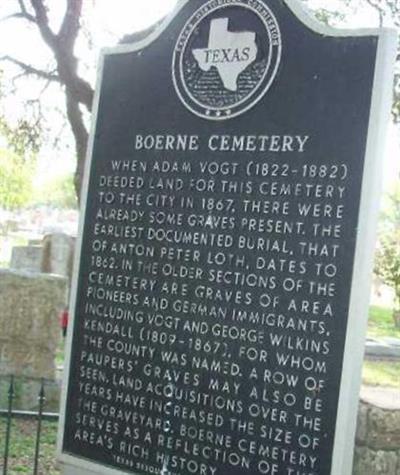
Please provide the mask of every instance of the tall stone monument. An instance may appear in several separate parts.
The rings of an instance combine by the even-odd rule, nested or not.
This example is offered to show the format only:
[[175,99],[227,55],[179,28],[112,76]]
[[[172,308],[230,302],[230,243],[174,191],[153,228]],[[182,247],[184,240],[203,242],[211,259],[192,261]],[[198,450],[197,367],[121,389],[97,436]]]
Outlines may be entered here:
[[397,41],[389,30],[337,31],[322,27],[305,14],[296,0],[198,0],[182,2],[176,12],[153,34],[138,43],[105,51],[101,61],[87,170],[72,305],[73,312],[60,434],[60,458],[66,474],[261,475],[349,475],[351,468],[379,190],[379,147],[390,104],[392,64]]

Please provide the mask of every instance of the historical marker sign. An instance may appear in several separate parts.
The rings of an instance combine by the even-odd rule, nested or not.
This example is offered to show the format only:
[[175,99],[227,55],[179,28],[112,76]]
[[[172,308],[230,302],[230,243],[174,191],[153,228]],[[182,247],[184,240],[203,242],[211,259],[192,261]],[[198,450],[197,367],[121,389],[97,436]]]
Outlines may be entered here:
[[109,473],[225,475],[346,475],[350,468],[365,319],[373,236],[367,217],[375,218],[379,165],[373,160],[378,148],[379,126],[387,113],[390,97],[390,66],[395,43],[389,31],[370,31],[339,34],[315,25],[292,0],[202,0],[186,2],[162,29],[144,42],[107,51],[102,59],[85,195],[85,206],[73,304],[74,315],[60,438],[61,460],[76,471]]

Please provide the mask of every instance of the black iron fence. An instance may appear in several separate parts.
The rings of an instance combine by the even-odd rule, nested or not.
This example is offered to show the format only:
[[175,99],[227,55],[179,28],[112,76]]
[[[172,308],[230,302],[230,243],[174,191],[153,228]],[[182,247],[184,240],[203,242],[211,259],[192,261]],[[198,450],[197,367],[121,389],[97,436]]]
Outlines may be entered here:
[[40,448],[42,429],[42,423],[44,420],[55,421],[59,420],[59,414],[54,412],[45,412],[46,398],[46,385],[49,382],[45,379],[28,378],[39,383],[39,389],[37,395],[37,408],[34,410],[24,410],[13,408],[17,397],[16,384],[16,380],[15,376],[10,376],[6,385],[6,408],[0,408],[0,417],[5,419],[5,427],[4,448],[2,474],[5,475],[10,474],[9,469],[10,445],[13,437],[19,435],[13,432],[12,423],[14,419],[21,418],[28,419],[36,421],[36,427],[34,456],[32,462],[32,474],[38,475],[39,471]]

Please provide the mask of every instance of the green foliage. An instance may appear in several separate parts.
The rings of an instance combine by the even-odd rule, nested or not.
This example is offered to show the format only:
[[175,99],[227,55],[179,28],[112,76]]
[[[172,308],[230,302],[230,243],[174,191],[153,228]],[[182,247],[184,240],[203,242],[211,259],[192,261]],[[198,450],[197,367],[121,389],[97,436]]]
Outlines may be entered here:
[[[316,9],[311,10],[317,20],[326,25],[331,26],[336,26],[345,21],[346,17],[345,9],[353,4],[354,0],[342,0],[342,6],[343,8],[339,10],[331,9],[329,5],[330,2],[326,2],[328,7],[320,7]],[[309,0],[302,0],[306,6],[307,6],[311,9],[312,5],[310,4]]]
[[344,21],[345,17],[345,15],[339,12],[333,11],[328,10],[324,8],[320,8],[322,9],[318,9],[315,13],[315,17],[321,22],[327,25],[331,25],[337,23],[335,22],[339,22]]
[[56,208],[65,209],[73,209],[77,208],[77,201],[73,178],[72,174],[59,176],[44,183],[39,190],[36,191],[35,196],[33,200],[34,204],[51,206]]
[[[27,118],[21,118],[12,126],[5,118],[2,110],[0,110],[0,134],[2,141],[5,141],[7,149],[0,149],[0,207],[9,210],[18,209],[28,204],[32,190],[32,174],[36,161],[36,155],[40,147],[41,141],[41,130],[38,122],[31,123]],[[5,95],[1,81],[2,79],[2,73],[0,70],[0,101]]]
[[391,235],[386,235],[381,239],[379,248],[377,254],[377,258],[376,271],[378,275],[385,283],[393,288],[395,292],[396,302],[396,306],[400,311],[400,251],[399,236]]
[[4,150],[0,150],[0,207],[8,210],[12,210],[20,208],[28,204],[31,196],[32,184],[32,175],[34,160],[27,162],[17,154]]
[[382,215],[383,224],[388,233],[400,229],[400,185],[397,185],[391,194],[387,194],[386,201]]
[[[18,119],[15,124],[11,124],[5,117],[3,110],[0,110],[0,135],[7,141],[7,148],[22,157],[27,157],[27,155],[36,155],[40,148],[42,141],[42,130],[40,116],[35,112],[32,116],[32,113],[26,114],[25,117]],[[0,104],[2,104],[1,100],[7,96],[3,84],[3,73],[0,69]]]
[[56,359],[55,357],[56,365],[58,366],[62,366],[64,365],[65,347],[65,342],[64,338],[60,338],[58,342],[57,348],[56,351]]
[[23,156],[35,154],[39,151],[41,143],[41,128],[39,123],[31,123],[25,119],[20,119],[14,127],[9,124],[4,117],[0,117],[0,133],[6,140],[8,144],[8,148],[12,150],[16,155]]
[[[26,473],[31,475],[34,458],[37,424],[36,420],[13,419],[12,423],[10,447],[8,466],[10,474]],[[57,466],[56,457],[57,422],[53,422],[43,421],[41,437],[39,465],[39,474],[57,475],[61,472]],[[0,418],[0,450],[3,450],[3,444],[5,440],[6,422],[7,418]]]
[[393,320],[392,313],[391,309],[377,306],[371,306],[369,311],[368,328],[368,336],[375,338],[387,337],[400,338],[400,329],[396,329]]
[[395,388],[400,390],[400,381],[399,377],[400,371],[400,363],[379,361],[364,361],[363,370],[363,384],[367,385],[376,386],[382,386]]
[[386,198],[388,202],[382,217],[382,222],[379,237],[379,243],[376,255],[375,273],[382,279],[384,283],[392,287],[395,293],[395,310],[400,311],[400,186],[397,186],[396,190]]

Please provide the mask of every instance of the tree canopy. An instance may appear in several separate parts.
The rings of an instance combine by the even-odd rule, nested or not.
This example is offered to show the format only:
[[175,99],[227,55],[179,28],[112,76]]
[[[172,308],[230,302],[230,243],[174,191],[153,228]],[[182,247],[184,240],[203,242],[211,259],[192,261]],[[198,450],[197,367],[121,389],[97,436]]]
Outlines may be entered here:
[[76,194],[74,189],[73,176],[69,174],[64,174],[55,178],[51,177],[43,183],[41,185],[36,191],[33,196],[33,204],[38,205],[44,205],[62,209],[73,209],[77,207],[77,203]]
[[[89,5],[95,8],[96,2],[83,2],[83,0],[64,0],[65,8],[60,11],[60,3],[47,0],[10,0],[9,5],[14,6],[4,20],[22,22],[34,29],[50,53],[51,60],[46,67],[36,64],[34,59],[30,62],[8,54],[0,58],[4,64],[12,65],[20,71],[20,75],[32,77],[42,80],[45,88],[50,84],[58,84],[64,97],[65,113],[74,137],[77,162],[75,177],[75,188],[79,198],[88,140],[88,130],[86,117],[91,113],[93,97],[93,85],[87,76],[88,68],[82,68],[82,60],[76,52],[81,48],[83,43],[90,46],[91,42],[91,34],[85,26],[85,15],[89,14]],[[400,29],[400,5],[398,1],[390,0],[341,0],[342,4],[356,10],[361,3],[368,4],[377,11],[382,25],[389,18],[391,23]],[[321,8],[321,2],[315,12],[317,18],[326,23],[338,24],[344,20],[345,14],[332,8],[330,0],[326,0]],[[397,71],[394,90],[393,117],[395,121],[400,122],[400,72]],[[20,123],[21,127],[31,128],[33,139],[41,132],[41,121]],[[133,41],[139,34],[130,35],[128,31],[122,42]],[[302,0],[312,8],[312,0]],[[90,69],[94,69],[95,57]],[[55,14],[61,17],[54,20]],[[0,129],[4,128],[0,121]],[[400,63],[400,54],[397,61]]]
[[378,249],[377,248],[375,271],[378,276],[382,279],[384,283],[392,287],[395,293],[395,299],[394,318],[396,323],[400,328],[400,185],[397,185],[394,191],[386,196],[387,202],[382,214],[380,227]]
[[32,172],[33,164],[31,160],[27,162],[20,156],[8,150],[0,149],[0,207],[7,210],[12,210],[20,208],[29,203],[31,197],[32,185]]
[[13,0],[15,11],[7,16],[7,20],[21,20],[35,27],[42,40],[51,52],[54,64],[47,70],[8,55],[2,57],[3,62],[11,63],[16,66],[26,75],[32,75],[46,82],[55,82],[61,85],[65,98],[65,105],[66,115],[74,136],[77,156],[77,168],[75,178],[75,184],[78,195],[81,183],[88,138],[88,133],[81,106],[90,112],[92,107],[93,93],[93,87],[87,80],[82,77],[78,71],[79,60],[74,53],[77,39],[81,29],[83,0],[67,0],[64,15],[57,30],[51,26],[50,17],[51,3],[43,0]]

